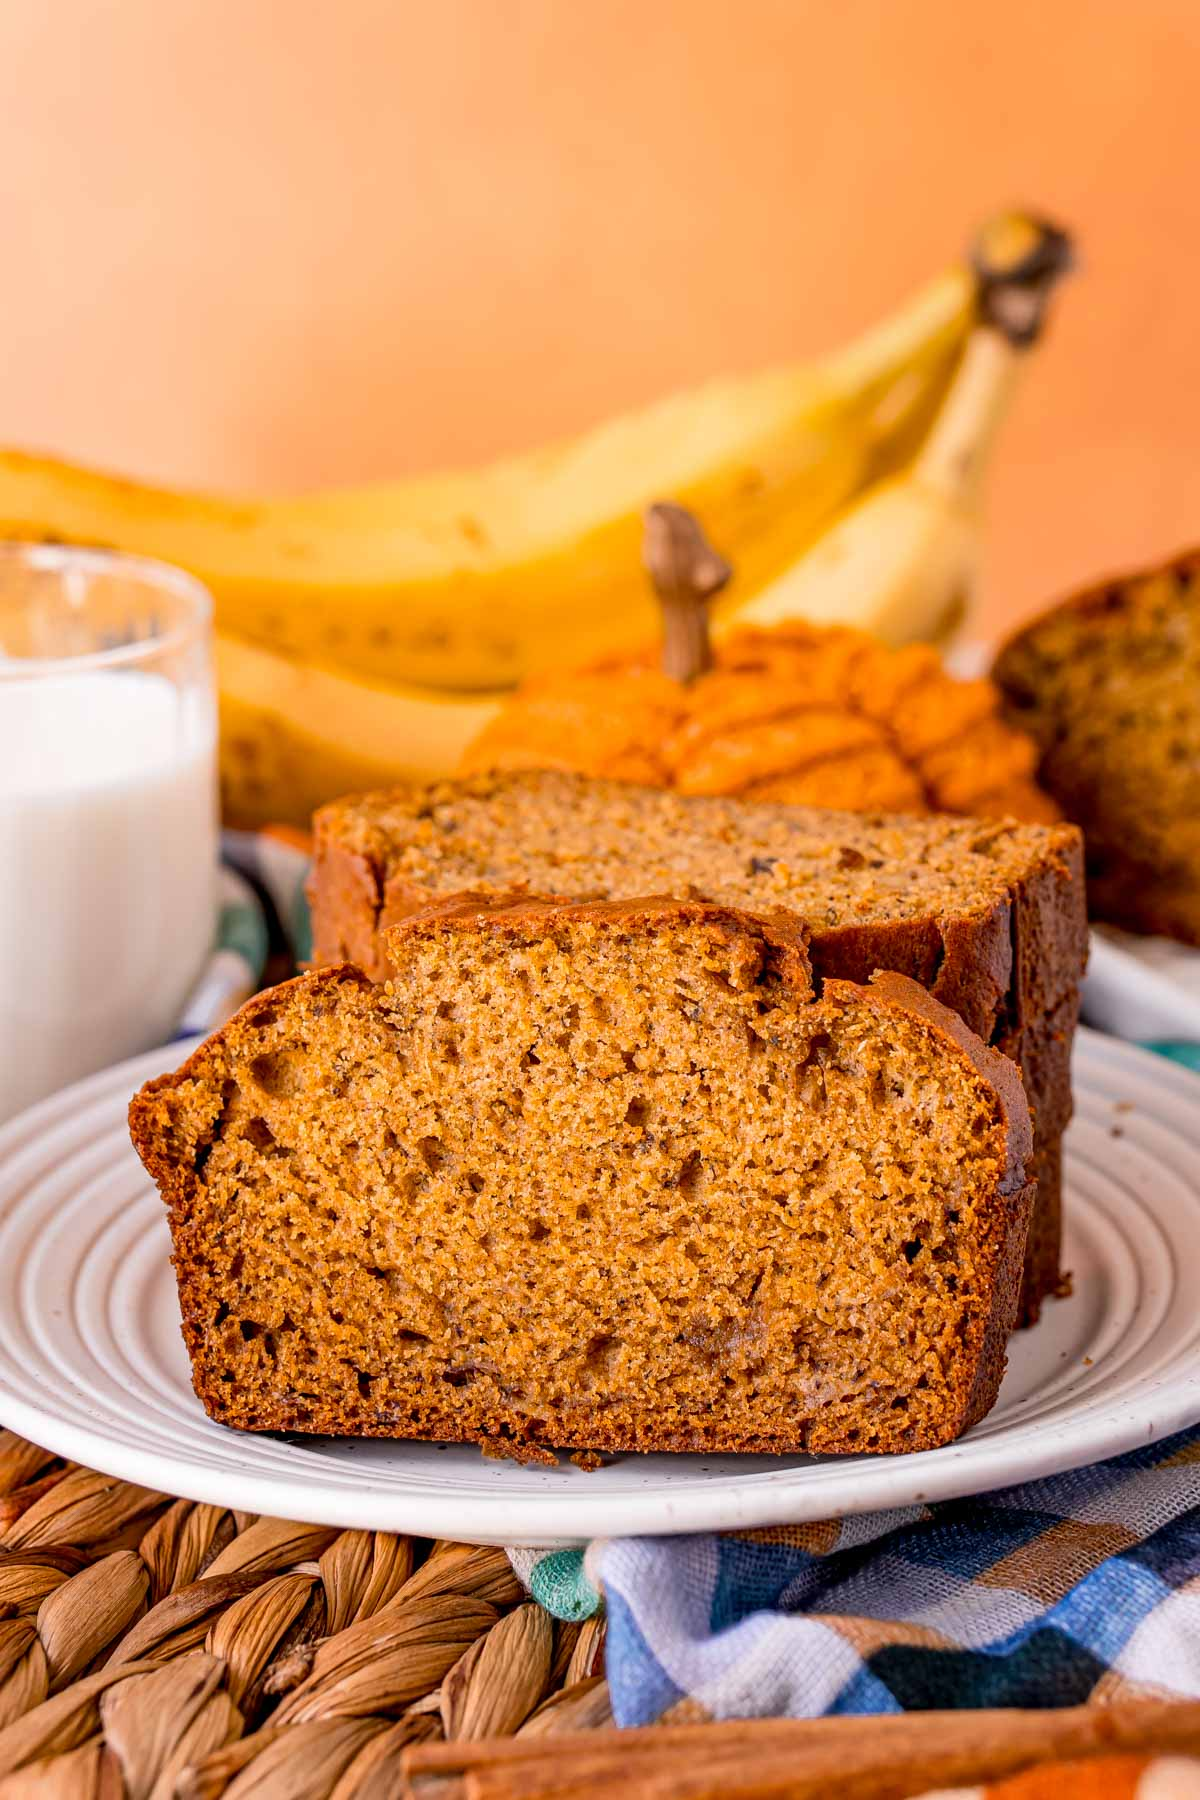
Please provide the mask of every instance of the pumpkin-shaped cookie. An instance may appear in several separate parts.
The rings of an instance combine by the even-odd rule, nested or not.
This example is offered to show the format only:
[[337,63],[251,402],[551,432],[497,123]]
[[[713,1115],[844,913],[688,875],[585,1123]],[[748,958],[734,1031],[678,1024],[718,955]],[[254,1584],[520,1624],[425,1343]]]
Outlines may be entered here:
[[1037,752],[1030,739],[1002,719],[998,692],[988,680],[958,680],[946,672],[936,651],[923,644],[892,650],[862,631],[792,622],[769,629],[736,632],[710,647],[704,628],[706,602],[729,575],[688,514],[662,505],[647,516],[647,562],[663,605],[665,634],[661,652],[646,648],[571,672],[541,676],[526,682],[469,747],[463,770],[551,768],[666,787],[690,794],[723,794],[857,811],[952,812],[1050,822],[1060,814],[1033,779]]

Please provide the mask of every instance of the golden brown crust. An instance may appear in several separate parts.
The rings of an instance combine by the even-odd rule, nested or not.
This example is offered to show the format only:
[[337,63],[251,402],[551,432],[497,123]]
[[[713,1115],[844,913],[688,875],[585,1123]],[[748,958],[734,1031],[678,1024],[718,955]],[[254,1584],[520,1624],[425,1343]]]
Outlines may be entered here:
[[[965,1055],[980,1074],[996,1091],[1005,1118],[1008,1140],[1007,1171],[1002,1190],[1010,1193],[1025,1185],[1026,1169],[1033,1152],[1032,1122],[1020,1069],[1009,1059],[983,1042],[965,1023],[959,1015],[916,982],[889,970],[875,970],[867,986],[853,986],[854,997],[869,1004],[881,999],[886,1006],[920,1018]],[[853,984],[830,982],[823,991],[839,993]]]
[[1026,1268],[1035,1270],[1036,1282],[1023,1288],[1018,1323],[1032,1325],[1038,1321],[1041,1301],[1031,1312],[1029,1294],[1036,1293],[1043,1297],[1063,1297],[1071,1292],[1071,1271],[1062,1269],[1062,1210],[1063,1151],[1061,1138],[1051,1142],[1037,1152],[1031,1165],[1032,1175],[1037,1187],[1037,1203],[1031,1222],[1026,1252]]
[[[395,936],[399,971],[392,986],[377,986],[352,967],[328,967],[255,997],[174,1074],[147,1084],[130,1105],[131,1136],[169,1209],[184,1328],[198,1393],[213,1417],[250,1429],[321,1431],[572,1448],[858,1452],[918,1449],[949,1441],[991,1405],[1002,1373],[1031,1195],[1022,1168],[1030,1147],[1029,1118],[1018,1073],[921,988],[897,975],[882,974],[866,988],[835,981],[813,998],[801,932],[793,920],[755,919],[733,909],[652,897],[622,904],[566,903],[512,896],[458,899],[410,920]],[[483,990],[495,1003],[507,990],[557,1031],[568,972],[595,948],[618,987],[638,969],[677,969],[710,997],[698,1011],[674,1011],[674,979],[658,1026],[648,1026],[637,1067],[683,1066],[663,1032],[711,1030],[686,1020],[744,1018],[736,1037],[704,1038],[715,1070],[728,1055],[748,1057],[758,1083],[795,1029],[810,1049],[781,1086],[749,1088],[794,1111],[791,1129],[850,1135],[863,1154],[876,1154],[876,1124],[823,1124],[827,1078],[865,1106],[893,1080],[901,1108],[907,1078],[950,1082],[964,1112],[951,1107],[938,1130],[960,1130],[963,1157],[987,1157],[971,1178],[972,1238],[954,1253],[954,1225],[938,1260],[892,1278],[929,1283],[957,1253],[973,1298],[963,1313],[940,1354],[952,1358],[945,1392],[912,1411],[872,1411],[870,1384],[860,1400],[782,1410],[771,1405],[674,1407],[668,1390],[590,1398],[594,1375],[553,1402],[537,1402],[542,1356],[526,1372],[532,1395],[515,1405],[485,1367],[496,1343],[470,1336],[451,1359],[466,1385],[404,1375],[410,1364],[384,1362],[347,1384],[345,1370],[387,1340],[389,1293],[380,1269],[357,1269],[377,1213],[410,1242],[429,1225],[403,1226],[407,1176],[382,1190],[360,1159],[406,1136],[406,1109],[431,1064],[414,1031],[419,1016],[433,1046],[440,1031],[490,1026],[473,1008],[460,971],[486,970]],[[683,1324],[700,1368],[721,1346],[736,1370],[764,1328],[752,1311],[739,1325]],[[499,1025],[494,1036],[514,1070],[532,1060],[536,1073],[504,1076],[531,1084],[524,1105],[536,1109],[546,1051],[523,1061]],[[914,1203],[918,1237],[941,1229],[928,1211],[941,1188],[933,1176]],[[509,1294],[521,1267],[492,1263],[497,1297]],[[445,1105],[456,1105],[463,1075],[455,1055],[445,1077]],[[354,1142],[333,1152],[323,1136],[338,1115]],[[809,1384],[822,1380],[819,1330],[806,1349]],[[312,1318],[278,1314],[292,1291],[317,1308]],[[302,1222],[295,1249],[279,1208],[286,1204]],[[443,993],[450,1027],[417,995]],[[467,1288],[453,1240],[447,1248],[462,1294]],[[669,1137],[674,1125],[664,1116],[645,1146]],[[347,1339],[360,1313],[370,1323],[366,1338]],[[893,1198],[872,1215],[882,1230],[892,1217]],[[402,1266],[396,1305],[413,1303]],[[640,1329],[638,1311],[621,1315],[626,1333]],[[573,1264],[572,1286],[586,1286],[584,1264]],[[988,1136],[971,1135],[972,1106]],[[416,1336],[438,1330],[425,1313]],[[468,1160],[488,1175],[477,1145]],[[557,1140],[543,1145],[543,1162],[557,1153]],[[604,1035],[599,1013],[586,1031]],[[449,1145],[427,1164],[437,1171]],[[530,991],[527,969],[542,971]]]
[[482,930],[524,939],[543,924],[592,926],[601,929],[653,930],[670,923],[703,922],[713,929],[759,940],[783,983],[802,996],[813,995],[812,969],[807,952],[808,932],[802,921],[787,913],[760,917],[709,902],[682,901],[673,895],[653,895],[623,900],[576,901],[560,896],[510,892],[496,894],[464,892],[450,896],[405,918],[385,934],[391,967],[408,939],[447,931]]
[[[1031,1176],[1033,1165],[1033,1126],[1020,1069],[1015,1063],[986,1044],[957,1015],[912,979],[887,971],[876,971],[867,987],[855,987],[852,991],[868,1000],[877,995],[887,1006],[920,1017],[969,1059],[998,1095],[1007,1134],[1007,1164],[998,1194],[1009,1198],[1008,1210],[996,1210],[995,1300],[980,1333],[978,1371],[966,1409],[966,1423],[974,1423],[991,1409],[1006,1366],[1008,1336],[1025,1303],[1026,1251],[1036,1210],[1038,1184]],[[826,983],[825,992],[836,992],[850,984]],[[1054,1283],[1059,1282],[1056,1241],[1054,1256]],[[1038,1266],[1037,1277],[1044,1277],[1045,1271]]]

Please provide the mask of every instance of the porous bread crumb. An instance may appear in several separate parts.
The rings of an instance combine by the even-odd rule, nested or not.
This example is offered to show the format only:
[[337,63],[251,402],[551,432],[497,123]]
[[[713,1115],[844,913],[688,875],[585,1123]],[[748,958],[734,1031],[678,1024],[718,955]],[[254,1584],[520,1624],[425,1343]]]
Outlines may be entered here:
[[314,973],[253,1000],[176,1073],[144,1088],[131,1105],[132,1138],[169,1206],[184,1329],[197,1391],[213,1418],[242,1428],[465,1440],[540,1460],[550,1448],[894,1452],[948,1443],[993,1403],[1014,1314],[1029,1205],[1030,1122],[1017,1071],[912,982],[886,975],[868,989],[834,980],[815,998],[800,927],[666,898],[620,905],[461,903],[416,917],[392,934],[393,978],[386,987],[345,966]]

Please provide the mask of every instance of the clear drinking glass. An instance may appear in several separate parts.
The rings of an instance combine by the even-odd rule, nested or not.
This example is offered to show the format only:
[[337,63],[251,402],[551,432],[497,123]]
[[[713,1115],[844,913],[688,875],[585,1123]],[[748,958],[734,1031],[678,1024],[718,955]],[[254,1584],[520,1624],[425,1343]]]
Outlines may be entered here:
[[0,544],[0,1118],[111,1062],[168,1040],[213,943],[217,867],[216,732],[209,595],[183,572],[142,559],[57,545]]

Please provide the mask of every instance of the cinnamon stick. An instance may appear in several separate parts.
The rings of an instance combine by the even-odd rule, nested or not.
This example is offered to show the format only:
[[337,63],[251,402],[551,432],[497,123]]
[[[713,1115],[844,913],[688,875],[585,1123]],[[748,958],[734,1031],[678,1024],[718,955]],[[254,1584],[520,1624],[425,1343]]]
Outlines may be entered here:
[[1054,1760],[1118,1752],[1200,1753],[1200,1703],[1132,1701],[1055,1710],[999,1710],[909,1714],[870,1719],[740,1720],[701,1725],[565,1734],[549,1743],[532,1738],[414,1746],[404,1754],[405,1793],[413,1800],[597,1800],[619,1782],[622,1800],[814,1800],[835,1791],[845,1800],[887,1800],[934,1787],[995,1779]]

